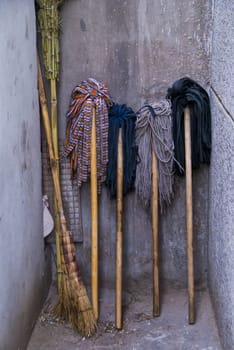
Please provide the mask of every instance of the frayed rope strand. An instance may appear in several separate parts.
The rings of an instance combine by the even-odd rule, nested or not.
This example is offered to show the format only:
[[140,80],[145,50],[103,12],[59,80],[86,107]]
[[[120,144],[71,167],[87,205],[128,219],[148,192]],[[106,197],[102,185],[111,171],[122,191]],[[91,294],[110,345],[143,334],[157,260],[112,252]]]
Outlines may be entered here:
[[153,149],[157,159],[158,171],[158,178],[159,200],[161,211],[164,209],[165,205],[169,205],[173,196],[173,190],[174,176],[173,172],[174,150],[174,146],[172,138],[171,104],[169,100],[162,100],[162,101],[148,105],[143,106],[137,113],[136,132],[136,141],[138,146],[139,162],[137,166],[136,181],[136,190],[139,197],[146,207],[150,204],[152,188],[152,170],[151,168],[152,152]]

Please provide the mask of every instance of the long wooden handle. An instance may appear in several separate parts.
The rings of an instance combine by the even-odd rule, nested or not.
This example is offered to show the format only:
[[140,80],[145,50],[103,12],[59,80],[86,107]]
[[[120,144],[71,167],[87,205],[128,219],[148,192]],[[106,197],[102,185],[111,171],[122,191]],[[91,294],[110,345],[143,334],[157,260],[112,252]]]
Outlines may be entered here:
[[187,266],[188,272],[188,288],[189,310],[189,324],[193,324],[195,321],[195,317],[194,294],[194,273],[193,250],[193,216],[192,193],[192,176],[191,153],[191,142],[190,119],[190,112],[187,106],[184,111],[184,119],[185,141],[185,155],[186,177],[186,217],[187,239],[187,250],[188,268]]
[[155,153],[152,148],[152,196],[151,200],[152,220],[152,234],[153,256],[153,316],[155,317],[159,316],[160,312],[159,301],[159,278],[158,255],[158,176],[157,161]]
[[56,159],[52,141],[52,135],[49,116],[46,99],[43,81],[40,64],[38,58],[38,80],[39,96],[41,108],[43,122],[46,135],[51,166],[52,176],[54,187],[55,194],[58,206],[60,221],[62,232],[65,233],[67,232],[66,221],[64,214],[63,207],[61,190],[60,186],[58,169],[57,164],[57,159]]
[[120,127],[118,138],[118,144],[117,167],[117,221],[116,250],[116,321],[115,321],[117,329],[122,329],[122,243],[123,239],[122,224],[123,202],[123,152],[122,135],[122,131]]
[[[56,79],[50,79],[50,87],[51,109],[51,124],[52,140],[55,158],[58,159],[59,155],[58,144],[58,132],[57,109],[57,98]],[[55,192],[54,194],[54,217],[55,225],[56,247],[56,257],[57,275],[58,289],[59,297],[61,297],[62,289],[62,277],[61,272],[62,274],[61,249],[61,230],[60,225],[59,212]],[[59,176],[59,162],[56,163],[58,176]]]
[[91,275],[92,303],[95,318],[97,321],[99,312],[98,305],[98,204],[97,181],[97,165],[96,142],[96,117],[95,106],[93,109],[92,123],[91,142]]

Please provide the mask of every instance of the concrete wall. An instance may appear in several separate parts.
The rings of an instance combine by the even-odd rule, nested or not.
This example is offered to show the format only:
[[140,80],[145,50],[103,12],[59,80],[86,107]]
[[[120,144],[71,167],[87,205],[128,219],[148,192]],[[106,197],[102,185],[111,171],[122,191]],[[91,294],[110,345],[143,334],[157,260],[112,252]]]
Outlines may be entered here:
[[1,117],[0,126],[0,179],[1,185],[0,208],[0,350],[24,350],[41,306],[45,292],[45,266],[44,245],[42,235],[41,169],[40,138],[40,129],[37,88],[36,45],[35,38],[36,37],[34,3],[28,0],[0,0],[0,113]]
[[[108,0],[93,1],[89,0],[69,0],[62,6],[61,57],[61,74],[59,98],[60,122],[60,138],[62,142],[65,134],[65,115],[73,87],[83,79],[92,76],[106,83],[114,100],[120,103],[127,103],[136,110],[148,99],[158,99],[165,96],[168,88],[177,79],[187,75],[204,85],[209,81],[209,74],[211,5],[209,0],[191,1],[151,0],[124,1]],[[184,179],[176,179],[175,198],[172,205],[160,219],[160,243],[161,277],[182,286],[186,286],[186,245],[184,195]],[[129,279],[137,279],[151,273],[151,235],[150,212],[145,210],[138,201],[134,194],[125,199],[124,222],[124,275]],[[202,168],[194,174],[194,199],[195,269],[196,281],[204,285],[207,277],[208,192],[208,168]],[[100,203],[100,277],[113,285],[115,276],[115,203],[111,202],[104,190]],[[89,281],[90,251],[90,232],[89,191],[87,187],[82,190],[82,209],[84,228],[83,243],[78,245],[79,259],[83,274]]]
[[233,238],[234,228],[234,221],[233,217],[234,209],[234,100],[233,84],[234,80],[234,29],[233,25],[234,17],[234,2],[226,0],[220,1],[216,0],[214,8],[213,41],[212,64],[212,85],[211,94],[212,98],[213,132],[213,146],[210,179],[210,210],[209,221],[210,225],[209,244],[209,280],[213,303],[216,313],[221,338],[225,350],[234,349],[234,296],[233,292],[234,288],[234,242]]

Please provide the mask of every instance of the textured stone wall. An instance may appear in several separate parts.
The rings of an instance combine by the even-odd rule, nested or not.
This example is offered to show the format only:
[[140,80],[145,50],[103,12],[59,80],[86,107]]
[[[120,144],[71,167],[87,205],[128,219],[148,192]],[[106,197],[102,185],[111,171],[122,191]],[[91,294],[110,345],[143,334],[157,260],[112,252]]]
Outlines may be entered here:
[[[62,23],[61,38],[61,76],[59,86],[59,128],[60,142],[63,142],[65,135],[65,115],[73,87],[87,77],[92,76],[106,83],[114,100],[120,103],[127,103],[136,110],[148,99],[158,99],[165,96],[168,88],[175,80],[186,75],[205,85],[209,81],[210,31],[210,1],[202,0],[194,2],[180,1],[159,1],[149,0],[125,1],[103,0],[98,1],[84,0],[79,1],[69,0],[62,5],[61,14]],[[172,205],[160,219],[160,272],[162,278],[182,286],[186,286],[186,248],[184,179],[176,178],[175,195]],[[151,233],[150,210],[145,210],[133,193],[124,200],[124,276],[128,281],[150,275],[152,263],[151,254]],[[208,204],[208,168],[205,167],[194,173],[194,217],[195,277],[198,284],[206,284],[207,270]],[[105,189],[100,199],[99,225],[100,239],[100,279],[114,286],[115,274],[115,203],[109,199]],[[78,257],[83,274],[89,282],[90,270],[90,208],[89,185],[82,189],[81,198],[82,204],[83,242],[78,244]]]
[[215,308],[221,339],[225,350],[234,349],[234,343],[234,243],[233,237],[234,233],[234,154],[234,94],[233,90],[234,74],[234,29],[233,25],[234,17],[234,2],[226,0],[221,1],[215,0],[214,5],[213,42],[212,63],[212,84],[211,95],[213,122],[213,146],[210,179],[210,207],[209,224],[210,228],[209,241],[209,281],[213,304]]

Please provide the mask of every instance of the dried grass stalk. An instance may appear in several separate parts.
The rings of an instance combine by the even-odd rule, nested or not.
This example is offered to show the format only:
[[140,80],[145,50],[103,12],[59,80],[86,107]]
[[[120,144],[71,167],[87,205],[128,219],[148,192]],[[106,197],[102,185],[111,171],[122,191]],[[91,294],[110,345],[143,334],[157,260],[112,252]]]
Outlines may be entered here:
[[89,299],[76,261],[75,248],[72,236],[72,233],[67,230],[67,224],[63,209],[62,197],[59,179],[58,168],[52,141],[52,136],[48,110],[47,105],[41,71],[39,61],[38,64],[38,73],[39,95],[44,126],[48,145],[51,168],[55,194],[58,207],[61,230],[62,266],[63,274],[61,291],[62,291],[61,297],[56,308],[57,315],[63,318],[69,322],[84,336],[89,336],[95,332],[96,328],[96,323],[91,304]]

